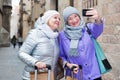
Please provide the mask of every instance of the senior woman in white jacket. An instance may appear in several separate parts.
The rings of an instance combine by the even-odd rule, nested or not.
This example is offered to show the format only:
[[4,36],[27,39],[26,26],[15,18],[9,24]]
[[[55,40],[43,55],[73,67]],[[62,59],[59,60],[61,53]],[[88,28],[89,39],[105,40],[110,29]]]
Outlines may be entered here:
[[50,10],[46,11],[42,17],[39,17],[35,24],[34,29],[30,30],[30,31],[27,36],[27,37],[19,51],[18,57],[25,63],[26,63],[26,65],[23,72],[22,79],[25,80],[30,80],[30,77],[29,72],[33,70],[34,70],[34,66],[37,66],[38,69],[43,68],[45,68],[47,63],[48,64],[51,65],[53,71],[55,72],[57,59],[58,59],[58,55],[59,51],[57,37],[58,37],[58,33],[57,30],[59,26],[60,22],[60,15],[57,11],[53,10]]

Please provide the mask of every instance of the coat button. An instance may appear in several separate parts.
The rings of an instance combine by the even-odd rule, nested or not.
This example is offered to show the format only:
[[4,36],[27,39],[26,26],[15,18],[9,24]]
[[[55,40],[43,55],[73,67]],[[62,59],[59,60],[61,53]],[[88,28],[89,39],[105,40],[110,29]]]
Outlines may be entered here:
[[87,78],[90,80],[90,77]]

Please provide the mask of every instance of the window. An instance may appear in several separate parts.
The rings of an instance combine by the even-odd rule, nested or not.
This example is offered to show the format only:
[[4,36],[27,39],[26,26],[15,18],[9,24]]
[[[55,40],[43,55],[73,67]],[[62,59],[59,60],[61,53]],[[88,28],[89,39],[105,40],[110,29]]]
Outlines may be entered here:
[[58,7],[59,3],[58,5],[58,0],[56,0],[56,9],[58,12]]
[[82,1],[83,7],[84,8],[88,8],[93,7],[98,5],[98,0],[84,0]]
[[34,0],[34,2],[39,2],[41,0]]
[[70,6],[74,6],[74,0],[70,0]]

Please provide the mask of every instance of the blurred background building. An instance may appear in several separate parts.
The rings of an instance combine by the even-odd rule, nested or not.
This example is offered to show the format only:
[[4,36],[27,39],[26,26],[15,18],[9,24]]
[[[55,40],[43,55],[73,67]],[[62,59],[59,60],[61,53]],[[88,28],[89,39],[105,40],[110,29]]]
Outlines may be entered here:
[[[33,26],[38,17],[40,16],[46,11],[50,9],[54,9],[60,12],[61,15],[63,10],[66,6],[73,6],[79,10],[80,14],[81,14],[83,8],[88,8],[92,7],[96,8],[100,15],[105,18],[105,25],[103,34],[100,36],[98,40],[103,49],[111,64],[113,68],[113,69],[111,72],[104,75],[103,76],[103,80],[119,80],[120,78],[120,67],[119,69],[120,60],[119,62],[120,56],[120,46],[119,48],[120,42],[120,4],[120,0],[20,0],[19,7],[19,14],[16,14],[17,18],[15,16],[15,18],[19,20],[17,24],[15,21],[13,21],[17,26],[10,25],[10,21],[11,9],[12,9],[11,4],[11,0],[0,0],[0,45],[2,45],[2,46],[9,43],[10,42],[9,39],[14,35],[16,35],[16,37],[21,36],[23,36],[22,37],[24,41],[26,37],[28,32]],[[61,17],[61,21],[60,28],[59,30],[63,29],[63,22],[62,15]],[[87,21],[94,21],[87,18],[83,18]],[[12,15],[11,17],[13,18]],[[13,29],[14,28],[16,29]]]
[[10,30],[10,20],[12,7],[11,4],[11,0],[0,0],[0,46],[9,46],[10,42],[10,36],[9,38],[10,34],[9,36]]

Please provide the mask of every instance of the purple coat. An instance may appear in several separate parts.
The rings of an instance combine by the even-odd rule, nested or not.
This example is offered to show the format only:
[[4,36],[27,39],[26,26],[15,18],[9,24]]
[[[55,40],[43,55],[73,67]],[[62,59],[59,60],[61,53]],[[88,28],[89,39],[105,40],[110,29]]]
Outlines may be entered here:
[[[60,56],[62,59],[64,64],[65,63],[67,62],[77,64],[82,66],[82,80],[94,80],[94,79],[99,77],[101,76],[100,73],[97,61],[96,59],[94,46],[92,41],[88,33],[84,28],[82,31],[83,35],[82,36],[79,40],[78,47],[78,55],[77,57],[73,57],[72,55],[72,57],[68,56],[69,52],[68,54],[70,47],[70,40],[65,36],[64,31],[64,30],[60,32],[59,39],[60,39],[59,43],[60,41]],[[91,31],[93,36],[96,38],[103,32],[103,23],[98,24],[94,23],[89,23],[88,26]],[[77,75],[76,73],[74,76],[79,80],[80,80],[80,70]],[[71,73],[69,69],[66,69],[66,75],[72,76],[71,75]]]

